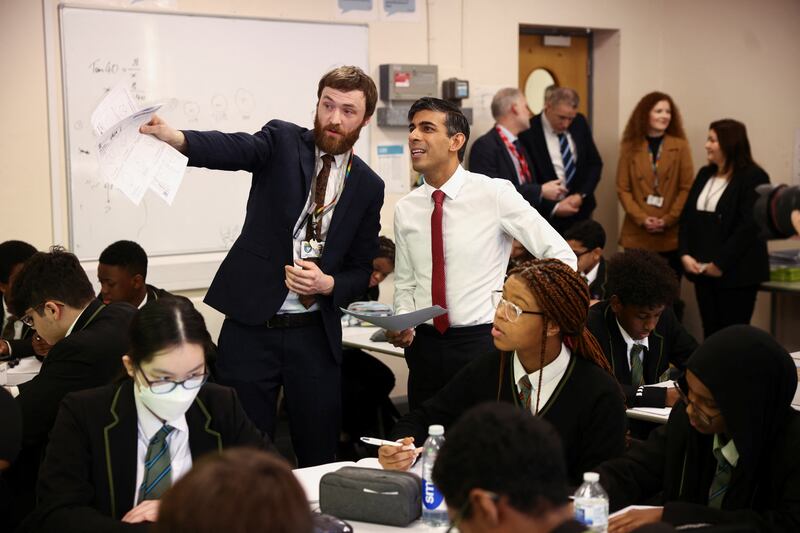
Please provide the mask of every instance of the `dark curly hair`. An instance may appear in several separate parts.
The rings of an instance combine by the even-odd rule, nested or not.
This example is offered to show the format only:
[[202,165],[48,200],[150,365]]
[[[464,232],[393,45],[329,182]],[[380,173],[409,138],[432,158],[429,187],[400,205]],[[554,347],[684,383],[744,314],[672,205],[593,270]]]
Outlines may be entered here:
[[124,269],[132,276],[139,274],[145,279],[147,274],[148,260],[147,254],[139,244],[133,241],[121,240],[106,247],[101,254],[98,261],[103,264],[107,265],[120,267]]
[[607,295],[616,295],[623,304],[650,307],[662,305],[670,305],[678,295],[679,285],[676,277],[666,260],[654,252],[637,249],[630,249],[614,254],[607,262],[607,272],[608,276],[607,289]]
[[463,518],[469,518],[471,511],[467,505],[470,491],[477,487],[507,498],[512,507],[525,514],[536,516],[567,503],[569,493],[564,453],[558,434],[547,421],[533,416],[528,412],[506,403],[488,403],[469,409],[447,433],[447,439],[436,460],[433,471],[434,482],[445,498],[450,508],[460,509]]

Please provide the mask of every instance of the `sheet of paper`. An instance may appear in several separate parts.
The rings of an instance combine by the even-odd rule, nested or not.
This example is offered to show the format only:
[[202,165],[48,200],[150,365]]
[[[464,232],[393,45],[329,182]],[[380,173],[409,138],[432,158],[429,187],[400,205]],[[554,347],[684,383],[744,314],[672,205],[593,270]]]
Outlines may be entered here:
[[637,407],[629,410],[634,411],[641,413],[645,413],[665,418],[668,418],[671,412],[671,408],[669,407],[662,408],[648,407]]
[[393,331],[398,331],[417,326],[435,317],[445,314],[447,310],[437,305],[404,314],[388,316],[371,316],[366,314],[353,312],[342,308],[339,309],[344,313],[382,328]]
[[405,153],[404,145],[399,144],[393,145],[382,145],[377,146],[377,172],[384,181],[386,185],[386,192],[391,193],[407,193],[410,189],[410,181],[409,158]]
[[118,123],[106,132],[97,143],[97,151],[101,177],[129,198],[134,204],[138,205],[147,191],[152,188],[157,195],[170,205],[174,199],[183,177],[188,159],[174,148],[150,135],[139,134],[139,127],[149,121],[153,115],[160,109],[162,105],[154,105],[136,112]]
[[628,511],[632,510],[651,509],[656,508],[655,506],[637,505],[632,505],[610,514],[608,518],[613,518],[617,516],[621,515]]
[[91,119],[92,128],[96,136],[101,137],[110,129],[129,116],[133,114],[138,110],[138,106],[130,91],[128,91],[124,84],[120,83],[109,91],[101,102],[92,114]]

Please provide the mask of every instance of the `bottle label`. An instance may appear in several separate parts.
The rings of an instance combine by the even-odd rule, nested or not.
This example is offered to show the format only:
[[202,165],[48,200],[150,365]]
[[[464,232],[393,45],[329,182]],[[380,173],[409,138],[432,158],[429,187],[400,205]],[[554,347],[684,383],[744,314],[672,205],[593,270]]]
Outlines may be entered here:
[[576,503],[575,508],[575,519],[583,524],[587,526],[606,526],[608,518],[607,515],[608,511],[607,506],[603,504],[597,504],[581,505]]
[[442,495],[433,483],[425,479],[422,480],[423,496],[423,504],[426,509],[431,510],[436,510],[443,504],[443,497]]

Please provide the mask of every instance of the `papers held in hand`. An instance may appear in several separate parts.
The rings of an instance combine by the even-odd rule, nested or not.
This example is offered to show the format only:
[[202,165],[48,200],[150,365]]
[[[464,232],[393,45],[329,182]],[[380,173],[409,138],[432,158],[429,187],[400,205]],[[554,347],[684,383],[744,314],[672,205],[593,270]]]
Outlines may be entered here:
[[446,309],[437,305],[430,307],[403,314],[386,316],[376,316],[372,314],[353,311],[341,308],[341,312],[390,331],[400,331],[416,326],[443,314],[447,313]]

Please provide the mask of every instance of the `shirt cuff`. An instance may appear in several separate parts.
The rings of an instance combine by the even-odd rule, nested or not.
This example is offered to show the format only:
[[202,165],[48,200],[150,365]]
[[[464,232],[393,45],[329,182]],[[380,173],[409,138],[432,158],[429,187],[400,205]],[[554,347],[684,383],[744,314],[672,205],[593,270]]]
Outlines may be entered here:
[[9,386],[7,385],[3,387],[15,398],[19,395],[19,388],[16,386]]

